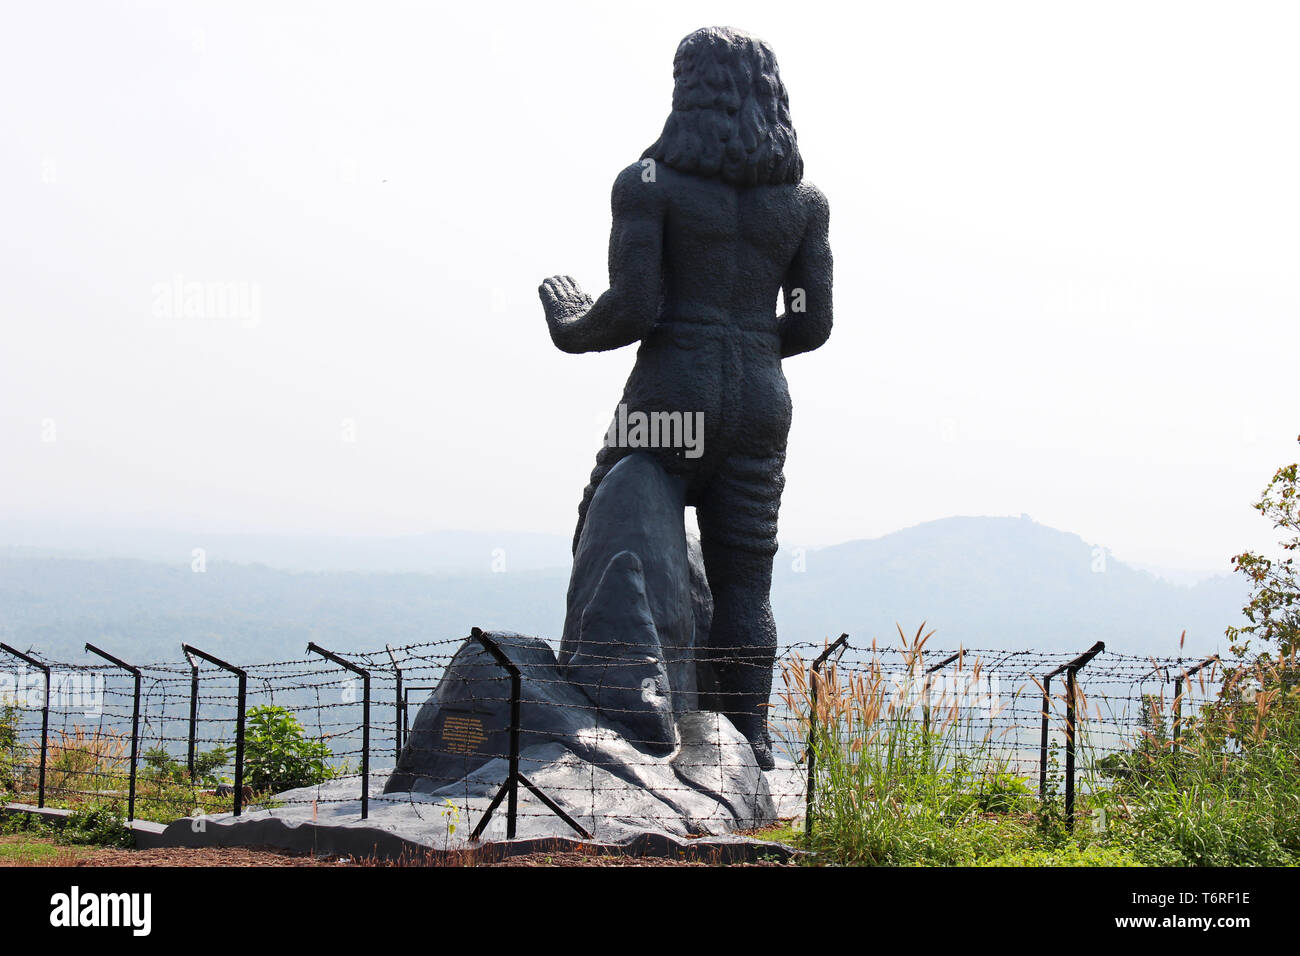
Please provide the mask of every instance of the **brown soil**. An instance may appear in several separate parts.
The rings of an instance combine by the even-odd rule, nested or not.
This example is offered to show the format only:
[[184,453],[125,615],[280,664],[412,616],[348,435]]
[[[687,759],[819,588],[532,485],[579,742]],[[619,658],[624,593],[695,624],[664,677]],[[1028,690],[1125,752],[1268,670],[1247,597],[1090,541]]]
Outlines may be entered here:
[[[393,862],[368,860],[343,860],[294,854],[268,848],[214,847],[191,849],[175,848],[139,850],[96,847],[62,846],[47,839],[21,835],[0,837],[0,844],[39,844],[44,852],[0,857],[0,866],[111,867],[272,867],[421,866],[594,867],[620,867],[707,866],[712,864],[702,860],[679,860],[656,857],[637,857],[590,851],[539,852],[502,859],[492,859],[490,852],[467,853],[463,855]],[[793,864],[765,861],[738,866],[780,866]]]

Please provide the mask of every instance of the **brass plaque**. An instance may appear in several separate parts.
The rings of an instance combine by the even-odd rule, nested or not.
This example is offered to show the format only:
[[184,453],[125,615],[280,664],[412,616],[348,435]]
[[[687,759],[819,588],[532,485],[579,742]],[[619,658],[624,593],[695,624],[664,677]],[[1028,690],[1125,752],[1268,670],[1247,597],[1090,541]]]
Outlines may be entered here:
[[440,739],[444,749],[449,753],[462,754],[472,754],[480,752],[483,745],[490,739],[482,717],[471,712],[444,711]]

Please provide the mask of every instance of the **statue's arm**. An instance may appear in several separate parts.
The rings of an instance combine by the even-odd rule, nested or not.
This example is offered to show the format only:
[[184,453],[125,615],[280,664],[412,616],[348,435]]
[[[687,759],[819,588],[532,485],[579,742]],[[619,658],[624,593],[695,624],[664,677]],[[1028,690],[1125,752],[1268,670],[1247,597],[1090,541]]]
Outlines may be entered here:
[[779,321],[782,358],[788,357],[816,349],[826,342],[831,332],[833,317],[832,294],[832,256],[829,244],[829,205],[825,197],[814,187],[808,184],[810,214],[800,246],[786,274],[783,284],[784,311]]
[[610,288],[593,302],[569,276],[556,276],[544,281],[539,289],[553,343],[564,352],[577,353],[615,349],[640,340],[657,321],[661,292],[663,209],[661,189],[653,182],[643,182],[639,163],[623,171],[615,182],[612,198],[613,220],[609,250]]

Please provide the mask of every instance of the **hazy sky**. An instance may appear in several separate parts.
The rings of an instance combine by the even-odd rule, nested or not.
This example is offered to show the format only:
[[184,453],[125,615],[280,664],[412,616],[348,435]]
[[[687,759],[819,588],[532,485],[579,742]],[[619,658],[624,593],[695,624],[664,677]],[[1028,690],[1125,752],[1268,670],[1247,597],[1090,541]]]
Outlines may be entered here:
[[[785,364],[795,407],[781,525],[783,544],[809,546],[875,535],[948,514],[1028,514],[1136,561],[1203,569],[1274,537],[1250,505],[1278,465],[1297,458],[1300,229],[1297,20],[1284,4],[692,3],[647,4],[24,3],[9,8],[0,41],[0,283],[5,311],[0,371],[0,518],[217,531],[401,534],[444,528],[570,532],[583,483],[635,353],[568,356],[551,347],[535,288],[548,274],[571,272],[593,295],[604,289],[611,181],[656,138],[670,107],[672,57],[679,38],[703,24],[731,24],[767,38],[779,58],[809,178],[831,199],[837,326],[826,347]],[[235,284],[246,312],[207,302],[196,316],[170,297],[176,283]]]

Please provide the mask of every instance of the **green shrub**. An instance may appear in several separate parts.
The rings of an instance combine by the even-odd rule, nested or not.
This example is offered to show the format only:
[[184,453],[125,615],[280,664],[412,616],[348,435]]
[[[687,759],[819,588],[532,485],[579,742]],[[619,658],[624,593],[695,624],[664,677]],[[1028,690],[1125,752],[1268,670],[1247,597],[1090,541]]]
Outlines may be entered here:
[[[190,782],[187,763],[173,757],[164,747],[156,746],[144,752],[142,759],[145,766],[145,773],[159,782],[167,781],[178,784]],[[220,746],[205,752],[195,752],[193,783],[213,788],[221,781],[216,772],[230,763],[231,759],[230,749]]]
[[116,806],[94,805],[75,809],[68,817],[57,838],[62,842],[78,845],[91,845],[129,848],[134,845],[134,835]]
[[19,789],[18,780],[21,764],[18,752],[18,726],[20,715],[18,708],[9,702],[0,706],[0,794],[16,794]]
[[0,815],[0,835],[39,832],[43,832],[48,828],[41,817],[33,813],[27,812],[8,812]]
[[335,774],[328,762],[333,755],[325,743],[307,737],[304,729],[295,716],[283,707],[267,705],[248,710],[245,743],[245,783],[256,792],[275,792],[322,783]]

